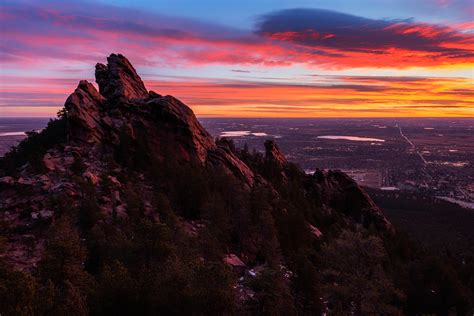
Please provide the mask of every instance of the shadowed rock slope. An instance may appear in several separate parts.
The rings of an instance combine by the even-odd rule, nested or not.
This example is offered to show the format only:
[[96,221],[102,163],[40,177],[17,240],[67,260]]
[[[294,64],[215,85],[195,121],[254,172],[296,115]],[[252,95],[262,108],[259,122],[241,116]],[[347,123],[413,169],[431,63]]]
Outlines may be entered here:
[[[99,91],[90,82],[82,81],[66,101],[64,111],[39,134],[34,133],[0,161],[0,187],[1,255],[6,265],[33,277],[31,295],[48,301],[48,308],[60,313],[68,310],[68,300],[79,302],[84,313],[127,313],[132,306],[137,314],[170,313],[312,313],[316,311],[356,308],[361,314],[375,307],[392,311],[401,308],[403,297],[385,270],[387,257],[386,242],[394,233],[391,225],[371,199],[353,180],[341,172],[319,170],[308,176],[288,160],[273,141],[266,141],[266,155],[236,148],[229,139],[214,139],[201,125],[190,108],[176,98],[148,91],[130,62],[119,53],[107,57],[107,65],[96,64],[96,79]],[[378,281],[362,289],[371,301],[361,301],[360,296],[340,293],[334,286],[337,282],[349,284],[344,291],[352,291],[350,280],[344,279],[346,271],[338,271],[346,260],[353,268],[376,273]],[[360,282],[369,282],[371,276],[363,274]],[[334,257],[340,247],[345,258]],[[359,252],[362,258],[346,258]],[[46,294],[38,289],[47,289],[56,294]],[[43,308],[32,304],[31,310]],[[352,307],[358,296],[358,306]]]

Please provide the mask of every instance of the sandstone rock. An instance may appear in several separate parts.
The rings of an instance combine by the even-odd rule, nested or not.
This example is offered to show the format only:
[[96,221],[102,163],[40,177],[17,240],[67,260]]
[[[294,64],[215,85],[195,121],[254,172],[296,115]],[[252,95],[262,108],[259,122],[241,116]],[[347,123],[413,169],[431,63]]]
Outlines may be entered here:
[[148,93],[141,79],[129,61],[125,57],[120,54],[111,54],[107,59],[108,64],[104,65],[99,63],[97,64],[95,73],[97,82],[99,86],[99,90],[101,95],[108,99],[112,99],[123,98],[132,100],[137,99],[143,99],[148,97]]
[[126,205],[122,204],[119,205],[115,207],[115,211],[117,215],[118,218],[126,218],[128,216],[126,210]]
[[43,157],[43,163],[47,170],[51,171],[55,170],[55,165],[52,157],[50,153],[46,153]]
[[116,185],[117,187],[121,187],[122,185],[118,179],[116,177],[112,176],[109,175],[108,178],[112,184]]
[[242,162],[232,150],[231,146],[226,139],[222,139],[217,143],[217,147],[213,150],[208,152],[208,159],[210,163],[214,165],[214,167],[221,166],[228,170],[235,175],[246,182],[249,188],[254,184],[255,176],[254,172],[243,162]]
[[308,187],[314,199],[320,206],[325,205],[341,212],[351,217],[357,222],[365,226],[375,225],[378,229],[391,231],[393,229],[390,222],[386,219],[383,213],[368,195],[356,182],[343,172],[337,171],[325,171],[317,170],[312,176],[308,175]]
[[308,223],[307,224],[307,225],[311,232],[316,238],[320,238],[323,235],[321,231],[316,227]]
[[153,91],[149,91],[149,98],[160,98],[163,96]]
[[52,217],[54,213],[52,211],[48,210],[41,210],[39,213],[41,217],[41,218],[46,219],[50,218]]
[[77,195],[77,191],[75,186],[72,183],[68,182],[60,182],[51,186],[50,191],[52,193],[59,193],[64,192],[68,195],[71,196],[75,196]]
[[85,80],[82,80],[74,92],[70,95],[66,101],[65,106],[70,127],[68,131],[70,137],[74,140],[85,142],[100,142],[103,134],[100,124],[100,117],[99,112],[103,102],[104,98],[100,95],[92,84]]
[[154,146],[175,144],[175,151],[180,154],[175,156],[188,161],[196,160],[202,163],[206,160],[208,151],[216,147],[212,137],[202,126],[198,121],[190,108],[176,98],[167,95],[166,97],[150,100],[144,106],[151,115],[147,116],[153,121],[144,122],[141,124],[147,127],[148,134],[154,134],[149,136],[150,140],[154,139]]
[[119,201],[120,203],[121,199],[120,196],[120,192],[117,190],[113,192],[113,197],[115,201]]
[[20,177],[17,181],[18,184],[26,185],[30,185],[33,184],[33,180],[31,179],[26,179],[22,177]]
[[268,140],[264,143],[266,151],[265,159],[271,161],[275,163],[281,167],[285,166],[288,162],[286,158],[274,141],[270,140]]
[[[167,146],[174,151],[174,159],[186,161],[196,161],[204,164],[207,158],[208,151],[215,148],[215,144],[212,138],[197,120],[191,109],[178,100],[170,96],[162,97],[154,92],[148,93],[143,83],[128,60],[124,56],[112,54],[108,58],[108,65],[97,64],[96,69],[96,80],[99,85],[100,95],[91,84],[86,81],[81,81],[75,92],[71,94],[65,104],[70,125],[69,132],[71,140],[89,143],[102,143],[106,142],[110,145],[121,145],[121,139],[130,139],[133,143],[140,139],[150,156],[164,160]],[[133,155],[134,147],[129,145],[130,155]],[[107,134],[107,141],[103,138]]]
[[15,183],[15,179],[13,177],[9,176],[5,176],[0,178],[0,183],[7,184],[7,185],[11,185]]
[[85,171],[82,176],[88,180],[91,184],[95,186],[96,185],[99,183],[99,178],[95,174],[90,171]]
[[50,171],[58,171],[63,172],[66,170],[65,163],[68,160],[67,157],[62,156],[58,151],[54,150],[49,150],[43,157],[43,163],[46,168]]
[[233,267],[244,267],[246,266],[244,262],[236,255],[231,253],[232,254],[226,254],[223,259],[224,263],[225,263]]

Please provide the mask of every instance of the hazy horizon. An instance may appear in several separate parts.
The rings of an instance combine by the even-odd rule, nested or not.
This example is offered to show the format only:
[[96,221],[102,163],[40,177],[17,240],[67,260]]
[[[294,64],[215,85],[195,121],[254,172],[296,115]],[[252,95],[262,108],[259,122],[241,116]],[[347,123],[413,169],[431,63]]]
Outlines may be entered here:
[[[433,119],[448,120],[452,119],[459,120],[474,120],[474,116],[458,117],[438,117],[434,116],[430,117],[426,116],[398,117],[393,116],[381,117],[383,116],[377,117],[339,117],[333,116],[335,117],[262,117],[254,116],[250,117],[246,116],[222,116],[200,115],[195,115],[199,119],[203,118],[210,119],[270,119],[293,119],[297,120],[312,119],[319,119],[323,120],[327,119],[329,120],[334,119],[349,120],[353,119],[356,120],[360,120],[391,119],[395,120],[400,119]],[[4,116],[0,117],[0,119],[53,119],[57,117],[57,115],[53,115],[51,116]]]

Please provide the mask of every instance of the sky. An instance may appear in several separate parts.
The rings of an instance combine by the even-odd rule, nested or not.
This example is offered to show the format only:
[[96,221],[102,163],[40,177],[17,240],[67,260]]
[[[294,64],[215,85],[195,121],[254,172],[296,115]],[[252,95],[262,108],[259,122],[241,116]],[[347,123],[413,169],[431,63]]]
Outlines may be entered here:
[[474,117],[474,0],[248,0],[230,1],[214,0],[48,1],[0,0],[0,117],[53,117],[82,78],[94,82],[94,66],[112,53],[121,53],[131,61],[149,89],[164,95],[173,95],[189,105],[198,116],[205,117]]

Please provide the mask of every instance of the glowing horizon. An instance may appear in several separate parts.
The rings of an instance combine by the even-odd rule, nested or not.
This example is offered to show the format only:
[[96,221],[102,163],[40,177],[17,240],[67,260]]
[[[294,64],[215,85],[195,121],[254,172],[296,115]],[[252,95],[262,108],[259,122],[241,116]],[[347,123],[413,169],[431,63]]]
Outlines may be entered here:
[[70,4],[47,0],[39,5],[32,1],[2,1],[0,13],[1,54],[0,69],[0,117],[51,117],[58,111],[82,78],[93,82],[94,63],[103,61],[111,53],[121,53],[128,57],[149,89],[161,94],[173,95],[189,105],[198,116],[239,117],[474,117],[473,85],[474,81],[474,24],[471,20],[474,5],[470,1],[452,0],[435,1],[421,0],[417,6],[406,0],[396,2],[367,0],[358,2],[357,6],[349,1],[321,1],[319,8],[308,7],[308,1],[265,1],[253,6],[246,0],[230,8],[211,0],[199,1],[201,7],[194,6],[197,2],[183,1],[178,4],[166,1],[151,2],[140,0],[131,5],[126,1],[80,1]]

